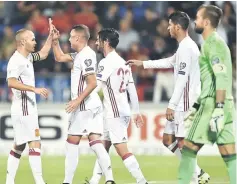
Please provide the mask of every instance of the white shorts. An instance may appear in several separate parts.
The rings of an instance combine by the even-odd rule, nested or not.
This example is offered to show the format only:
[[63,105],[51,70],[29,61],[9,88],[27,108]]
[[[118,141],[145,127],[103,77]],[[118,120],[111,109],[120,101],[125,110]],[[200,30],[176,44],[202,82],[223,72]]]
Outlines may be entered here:
[[111,141],[113,145],[114,144],[119,143],[124,143],[128,141],[127,129],[129,125],[130,120],[130,116],[124,116],[126,117],[110,118],[105,118],[104,121],[104,129],[103,140]]
[[19,145],[30,142],[31,141],[39,141],[40,139],[39,127],[38,120],[38,114],[32,114],[27,116],[17,115],[12,115],[11,118],[13,124],[14,134],[14,141],[16,145]]
[[71,135],[89,135],[90,133],[101,134],[103,133],[103,112],[102,107],[98,107],[96,108],[84,111],[75,111],[70,115],[69,120],[68,134]]
[[168,121],[168,119],[165,127],[164,132],[166,134],[176,135],[174,136],[176,137],[185,137],[185,130],[184,121],[184,117],[187,112],[176,111],[174,114],[174,121]]

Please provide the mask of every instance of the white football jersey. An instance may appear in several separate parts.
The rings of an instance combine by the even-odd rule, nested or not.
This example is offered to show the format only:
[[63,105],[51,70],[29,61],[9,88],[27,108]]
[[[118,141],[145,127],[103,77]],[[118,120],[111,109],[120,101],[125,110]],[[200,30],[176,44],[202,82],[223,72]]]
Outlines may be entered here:
[[[70,56],[72,57],[73,61],[73,67],[71,71],[71,99],[73,100],[77,98],[84,90],[86,87],[86,83],[85,76],[90,75],[88,74],[96,73],[96,63],[97,65],[96,58],[96,54],[89,46],[85,46],[79,53],[71,53]],[[96,92],[92,92],[86,99],[82,101],[79,107],[79,111],[83,111],[101,106],[102,106],[101,100]]]
[[[11,78],[15,78],[23,84],[35,87],[35,80],[34,73],[33,62],[36,61],[40,60],[40,57],[38,53],[31,53],[26,57],[25,57],[17,51],[15,51],[15,52],[11,57],[7,66],[7,79]],[[37,113],[36,97],[34,92],[27,91],[23,91],[12,88],[13,96],[12,100],[11,113],[13,115],[19,115],[28,116],[28,115]]]
[[197,99],[200,94],[201,90],[200,74],[199,59],[200,52],[195,42],[187,35],[179,44],[179,46],[175,54],[171,57],[158,60],[154,60],[144,61],[143,64],[144,68],[174,68],[174,75],[175,85],[173,94],[169,102],[169,106],[168,107],[174,110],[179,111],[187,111],[193,104]]
[[97,74],[97,80],[103,81],[107,85],[103,85],[102,90],[103,90],[104,98],[103,102],[104,106],[105,116],[107,118],[115,118],[119,117],[130,116],[131,114],[130,106],[128,100],[127,91],[127,87],[129,82],[134,82],[133,79],[130,67],[126,65],[125,64],[125,60],[118,55],[115,51],[111,51],[106,57],[107,58],[102,59],[99,64]]

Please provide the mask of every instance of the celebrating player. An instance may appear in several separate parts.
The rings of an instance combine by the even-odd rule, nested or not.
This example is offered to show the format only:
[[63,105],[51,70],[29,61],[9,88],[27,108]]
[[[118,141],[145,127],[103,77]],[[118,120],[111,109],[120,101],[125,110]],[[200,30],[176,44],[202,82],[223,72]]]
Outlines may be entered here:
[[[101,60],[98,67],[97,76],[98,85],[96,91],[102,89],[104,96],[103,105],[104,103],[104,115],[105,119],[104,126],[104,144],[108,152],[112,142],[117,152],[122,159],[126,167],[132,175],[136,180],[138,184],[147,184],[147,182],[143,175],[138,163],[134,155],[128,150],[127,143],[128,139],[127,134],[127,130],[130,120],[131,112],[128,100],[127,91],[129,92],[134,112],[134,116],[133,117],[136,124],[139,128],[142,124],[142,119],[139,113],[139,106],[136,91],[134,84],[130,67],[125,65],[125,60],[116,53],[115,49],[119,42],[119,35],[117,31],[112,28],[108,28],[101,30],[98,34],[96,45],[98,50],[104,54],[105,58]],[[93,176],[89,182],[91,184],[98,184],[101,174],[96,173],[101,173],[101,169],[99,167],[97,163],[94,169]]]
[[[48,94],[48,90],[44,88],[35,88],[35,81],[33,63],[37,61],[43,60],[47,57],[51,47],[52,43],[52,33],[53,29],[50,25],[50,30],[49,35],[43,47],[39,52],[35,52],[36,41],[34,33],[31,31],[26,29],[22,29],[16,32],[16,37],[15,35],[17,49],[10,59],[7,68],[7,80],[8,86],[12,89],[13,95],[11,110],[11,119],[13,124],[14,134],[14,146],[9,155],[7,165],[7,173],[6,184],[14,184],[15,177],[19,164],[21,155],[24,150],[27,142],[29,146],[29,161],[33,174],[36,184],[45,184],[42,176],[41,155],[41,148],[39,127],[38,120],[38,115],[35,94],[39,94],[45,98],[47,98]],[[49,19],[49,24],[51,25],[51,19]]]
[[100,166],[106,178],[106,184],[114,184],[110,158],[103,145],[100,139],[100,137],[103,131],[103,114],[101,101],[97,93],[92,91],[96,88],[97,84],[95,72],[97,62],[96,61],[96,53],[87,45],[90,35],[88,27],[84,25],[76,25],[70,32],[70,41],[72,49],[76,50],[76,53],[64,54],[61,49],[58,41],[59,35],[58,31],[55,29],[56,33],[54,34],[53,49],[56,61],[61,62],[73,62],[73,67],[71,71],[71,101],[67,104],[66,111],[71,114],[69,121],[68,135],[66,145],[65,173],[64,184],[71,184],[73,179],[74,173],[78,164],[79,148],[78,146],[83,135],[87,135],[90,142],[89,145],[96,155]]
[[[173,94],[169,102],[168,107],[166,111],[166,117],[167,121],[164,132],[163,139],[163,144],[171,151],[181,160],[181,154],[180,149],[182,149],[184,139],[185,135],[184,116],[195,101],[200,93],[200,73],[198,61],[198,58],[200,54],[197,46],[193,40],[188,36],[189,17],[186,13],[177,11],[169,16],[169,25],[168,29],[170,33],[171,37],[175,38],[179,43],[178,49],[174,55],[168,58],[157,60],[144,61],[134,60],[129,60],[127,64],[139,66],[143,66],[145,69],[150,68],[174,68],[175,85]],[[192,183],[198,183],[197,180],[200,182],[208,182],[209,175],[201,170],[197,164],[196,169],[193,175]]]
[[233,132],[234,106],[232,92],[232,65],[230,51],[227,45],[224,41],[218,34],[216,30],[221,19],[222,15],[222,10],[216,6],[208,5],[209,6],[202,5],[198,10],[195,22],[196,26],[195,29],[197,33],[202,34],[203,39],[205,40],[201,48],[201,53],[199,61],[201,74],[201,82],[202,88],[201,93],[194,107],[191,109],[187,118],[187,123],[191,123],[192,125],[186,138],[182,152],[182,157],[179,169],[179,184],[189,184],[195,166],[197,153],[205,143],[217,143],[221,155],[227,167],[231,184],[236,184],[236,161],[235,140]]

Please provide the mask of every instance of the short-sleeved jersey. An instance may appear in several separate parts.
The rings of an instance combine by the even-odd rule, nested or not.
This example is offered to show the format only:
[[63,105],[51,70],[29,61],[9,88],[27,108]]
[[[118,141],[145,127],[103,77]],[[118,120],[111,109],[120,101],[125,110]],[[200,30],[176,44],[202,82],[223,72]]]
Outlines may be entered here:
[[[7,68],[7,79],[11,78],[15,78],[20,82],[26,85],[32,86],[35,87],[35,81],[33,63],[35,61],[41,60],[38,53],[31,53],[26,57],[25,57],[17,51],[15,51],[15,52],[10,59]],[[13,115],[19,115],[26,116],[37,113],[37,109],[35,93],[33,92],[27,91],[23,91],[12,88],[13,96],[12,100],[11,113]]]
[[131,114],[130,106],[128,101],[127,90],[128,83],[134,83],[130,67],[126,65],[125,64],[125,60],[118,55],[115,51],[111,51],[106,57],[107,58],[102,59],[99,64],[97,74],[97,80],[103,81],[105,84],[102,89],[103,90],[104,98],[103,102],[104,106],[105,116],[107,118],[114,118],[126,116],[130,116]]
[[201,87],[202,85],[201,91],[200,100],[206,97],[216,97],[216,90],[226,90],[226,99],[233,99],[232,92],[232,67],[231,56],[230,51],[227,45],[221,37],[215,32],[213,32],[205,41],[202,45],[201,50],[201,54],[199,59],[201,75]]
[[[73,61],[73,67],[71,71],[71,99],[73,100],[77,98],[83,92],[86,87],[86,76],[92,74],[96,74],[96,63],[97,65],[96,59],[96,55],[94,51],[88,46],[86,46],[78,53],[71,53],[70,56],[72,57]],[[98,95],[96,92],[92,92],[86,99],[82,101],[79,107],[79,111],[83,111],[97,107],[101,106],[102,104]]]

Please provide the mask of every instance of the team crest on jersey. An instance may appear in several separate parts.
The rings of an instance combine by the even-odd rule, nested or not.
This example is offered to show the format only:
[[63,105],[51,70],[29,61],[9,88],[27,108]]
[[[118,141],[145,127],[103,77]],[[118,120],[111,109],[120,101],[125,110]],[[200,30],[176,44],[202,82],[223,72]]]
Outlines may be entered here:
[[180,70],[184,69],[186,67],[186,63],[182,62],[180,64]]
[[103,66],[99,66],[98,69],[98,73],[101,73],[104,69],[104,67]]
[[214,58],[212,61],[212,65],[218,64],[220,61],[218,57]]
[[92,64],[92,60],[90,59],[86,59],[84,62],[87,67],[88,67]]
[[38,137],[40,136],[39,129],[35,129],[35,136]]

